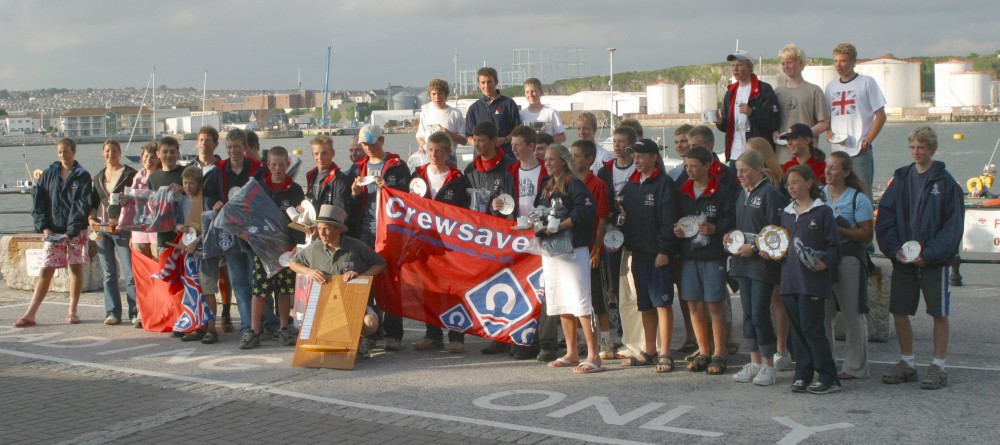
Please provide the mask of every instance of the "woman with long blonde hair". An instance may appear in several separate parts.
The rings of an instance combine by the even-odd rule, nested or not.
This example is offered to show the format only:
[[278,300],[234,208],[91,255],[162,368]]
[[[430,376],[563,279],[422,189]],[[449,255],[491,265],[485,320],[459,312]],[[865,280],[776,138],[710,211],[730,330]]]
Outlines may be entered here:
[[765,138],[755,137],[747,141],[748,147],[753,150],[759,153],[763,159],[766,174],[773,185],[780,188],[784,182],[784,176],[783,171],[777,160],[776,154]]
[[[569,231],[572,248],[572,254],[554,256],[542,255],[542,270],[546,299],[546,311],[549,316],[559,316],[567,347],[567,354],[547,364],[550,368],[573,367],[575,373],[590,373],[603,371],[591,294],[589,243],[593,236],[593,227],[596,217],[595,201],[585,184],[573,173],[571,152],[564,146],[555,143],[546,149],[544,159],[546,169],[550,175],[539,189],[535,204],[550,207],[559,202],[565,209],[554,231],[549,227],[538,231],[536,235],[542,237],[565,236],[564,231]],[[577,318],[582,328],[588,348],[586,360],[581,361],[577,345]]]

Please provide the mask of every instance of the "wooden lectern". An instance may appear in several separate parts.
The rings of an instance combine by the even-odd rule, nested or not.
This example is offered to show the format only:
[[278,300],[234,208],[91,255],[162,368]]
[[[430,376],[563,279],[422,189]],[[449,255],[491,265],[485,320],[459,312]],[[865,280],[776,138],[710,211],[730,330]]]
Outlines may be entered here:
[[361,276],[345,283],[341,275],[335,275],[330,278],[327,283],[321,286],[309,279],[308,297],[292,362],[293,366],[332,368],[349,370],[354,368],[364,318],[372,284],[372,276]]

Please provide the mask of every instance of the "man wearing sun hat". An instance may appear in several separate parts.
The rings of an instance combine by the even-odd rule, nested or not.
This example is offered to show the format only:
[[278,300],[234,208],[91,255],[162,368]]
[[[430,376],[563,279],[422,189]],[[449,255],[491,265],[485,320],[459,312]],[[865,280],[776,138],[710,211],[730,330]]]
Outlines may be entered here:
[[[316,219],[319,242],[314,242],[297,253],[289,262],[289,268],[298,274],[305,274],[318,283],[324,284],[329,280],[331,275],[341,275],[346,282],[358,276],[373,276],[382,272],[386,266],[385,260],[370,247],[358,240],[344,235],[348,227],[344,224],[347,214],[342,208],[323,203]],[[379,321],[369,302],[369,310],[365,317],[362,334],[370,335],[378,329]]]
[[719,114],[719,120],[716,124],[718,130],[726,134],[725,153],[727,162],[734,163],[736,158],[746,150],[746,141],[754,137],[764,137],[774,148],[773,133],[778,128],[779,118],[778,102],[772,86],[760,80],[753,72],[753,62],[744,52],[738,51],[727,56],[727,61],[731,62],[732,75],[736,81],[728,86]]

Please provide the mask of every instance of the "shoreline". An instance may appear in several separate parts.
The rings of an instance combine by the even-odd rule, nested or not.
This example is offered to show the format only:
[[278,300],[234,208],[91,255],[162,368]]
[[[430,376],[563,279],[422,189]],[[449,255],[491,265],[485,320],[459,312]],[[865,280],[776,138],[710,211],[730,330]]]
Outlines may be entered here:
[[[995,124],[995,121],[969,121],[953,120],[953,116],[928,116],[924,115],[914,116],[895,116],[889,115],[885,124],[910,124],[923,123],[939,125]],[[674,128],[685,124],[698,125],[704,124],[699,118],[658,117],[647,115],[628,115],[624,117],[636,117],[645,128]],[[36,135],[27,136],[17,135],[0,136],[0,148],[53,145],[60,137]],[[77,144],[100,143],[108,139],[114,139],[120,142],[128,142],[128,136],[113,136],[109,137],[90,137],[76,138]],[[280,131],[276,133],[291,133],[296,135],[287,137],[299,138],[329,132],[318,129],[306,129],[308,130]],[[183,140],[195,140],[196,134],[171,134],[167,135]],[[391,134],[411,134],[415,132],[409,128],[396,128]],[[272,139],[276,137],[267,137],[266,133],[261,135],[261,139]],[[138,141],[134,137],[133,142]]]

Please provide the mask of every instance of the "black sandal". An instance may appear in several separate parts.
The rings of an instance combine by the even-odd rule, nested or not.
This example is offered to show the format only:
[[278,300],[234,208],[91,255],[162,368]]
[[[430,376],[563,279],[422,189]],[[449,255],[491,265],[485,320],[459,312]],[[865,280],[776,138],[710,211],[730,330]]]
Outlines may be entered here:
[[218,332],[213,329],[207,331],[201,341],[202,344],[214,344],[218,342]]
[[206,329],[199,329],[198,330],[187,333],[181,336],[181,341],[185,342],[198,341],[202,340],[206,334]]
[[659,355],[656,362],[655,372],[660,373],[668,373],[673,371],[675,366],[674,360],[671,356],[667,355]]
[[713,356],[710,363],[706,369],[706,373],[710,375],[721,375],[725,373],[727,368],[727,362],[725,357],[719,356]]
[[709,357],[705,355],[699,354],[692,359],[688,365],[688,370],[692,372],[701,372],[705,371],[709,364]]
[[643,357],[644,361],[639,361],[637,357],[633,356],[629,356],[622,364],[625,366],[648,366],[653,364],[657,357],[657,354],[648,354],[644,352],[640,352],[641,356]]

